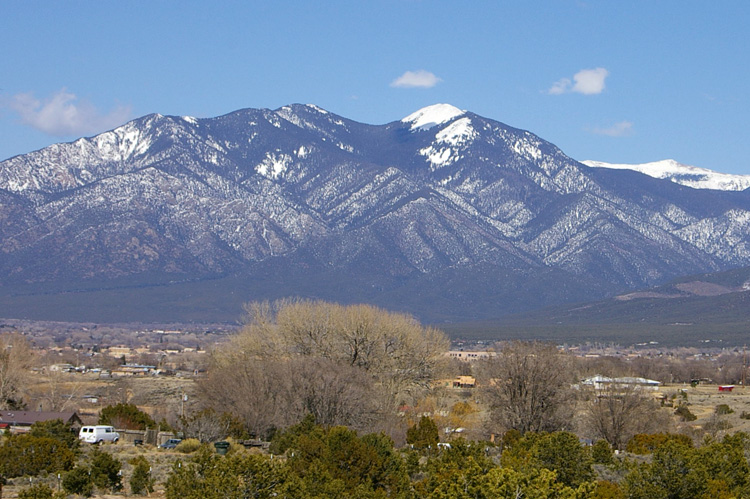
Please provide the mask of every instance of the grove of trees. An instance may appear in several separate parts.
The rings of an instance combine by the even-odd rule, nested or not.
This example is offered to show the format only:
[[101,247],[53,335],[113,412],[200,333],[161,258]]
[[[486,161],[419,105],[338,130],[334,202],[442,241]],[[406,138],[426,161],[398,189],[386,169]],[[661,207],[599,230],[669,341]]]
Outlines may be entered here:
[[393,426],[397,405],[420,397],[437,377],[449,343],[444,334],[432,328],[423,327],[410,316],[392,313],[367,305],[343,306],[319,301],[283,301],[274,303],[256,303],[248,305],[248,321],[244,329],[227,344],[214,352],[208,380],[202,384],[201,394],[207,405],[229,413],[243,421],[249,433],[266,437],[275,429],[289,427],[310,413],[323,425],[344,425],[361,431]]
[[591,447],[581,443],[576,435],[568,432],[528,432],[524,435],[512,429],[503,439],[502,449],[460,439],[441,449],[398,450],[387,436],[379,434],[360,435],[344,426],[324,427],[308,419],[276,435],[273,451],[287,456],[281,460],[265,455],[252,454],[240,449],[222,458],[205,446],[189,461],[175,464],[166,485],[167,498],[272,497],[301,498],[448,498],[452,499],[503,498],[620,498],[651,499],[658,498],[747,497],[750,492],[750,469],[746,456],[750,448],[750,436],[742,433],[716,440],[708,440],[698,448],[681,438],[662,438],[648,454],[647,459],[614,458],[608,445]]

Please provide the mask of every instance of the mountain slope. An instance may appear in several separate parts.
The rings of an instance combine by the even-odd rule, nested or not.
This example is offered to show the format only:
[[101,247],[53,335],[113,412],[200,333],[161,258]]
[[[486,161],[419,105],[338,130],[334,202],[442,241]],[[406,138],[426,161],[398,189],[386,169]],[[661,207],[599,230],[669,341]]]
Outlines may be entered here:
[[486,339],[509,339],[521,337],[531,337],[550,341],[579,343],[588,341],[600,343],[615,342],[626,346],[636,343],[664,346],[736,347],[747,344],[747,332],[750,327],[750,267],[717,273],[685,276],[660,286],[630,292],[603,300],[559,306],[487,320],[444,327],[449,334],[463,338]]
[[[356,123],[311,105],[289,105],[276,110],[246,109],[211,119],[149,115],[98,136],[53,146],[0,162],[0,297],[0,316],[22,309],[28,314],[82,313],[68,294],[56,306],[49,296],[73,292],[84,302],[97,302],[100,316],[135,319],[152,303],[161,303],[153,318],[179,320],[181,297],[217,295],[215,311],[205,310],[206,320],[236,319],[243,301],[297,295],[351,302],[364,301],[411,312],[425,320],[459,320],[500,315],[567,301],[583,300],[658,283],[686,273],[708,272],[750,264],[750,193],[700,191],[626,171],[586,167],[531,133],[443,104],[422,109],[399,121],[379,126]],[[121,292],[117,305],[108,305]]]

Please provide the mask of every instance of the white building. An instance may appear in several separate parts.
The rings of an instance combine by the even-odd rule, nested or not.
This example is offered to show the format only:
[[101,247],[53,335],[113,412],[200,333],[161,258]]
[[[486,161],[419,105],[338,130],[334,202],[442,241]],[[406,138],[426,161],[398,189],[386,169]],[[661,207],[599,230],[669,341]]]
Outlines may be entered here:
[[619,377],[613,378],[600,375],[595,376],[585,379],[580,383],[580,386],[586,386],[594,388],[598,392],[613,387],[622,387],[620,388],[631,387],[651,391],[658,391],[661,384],[659,381],[636,377]]

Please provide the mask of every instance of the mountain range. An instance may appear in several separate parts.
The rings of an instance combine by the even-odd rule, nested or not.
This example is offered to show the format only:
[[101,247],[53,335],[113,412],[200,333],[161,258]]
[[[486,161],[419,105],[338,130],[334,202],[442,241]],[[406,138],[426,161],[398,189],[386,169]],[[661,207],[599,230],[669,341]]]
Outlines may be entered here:
[[411,313],[428,322],[459,321],[495,317],[561,303],[588,300],[662,283],[678,276],[750,266],[750,191],[697,189],[630,170],[587,166],[565,155],[558,147],[529,132],[442,103],[424,108],[399,121],[381,125],[360,124],[311,105],[296,104],[276,109],[245,109],[214,118],[147,115],[101,135],[52,146],[0,162],[0,316],[68,320],[126,321],[151,320],[236,321],[243,302],[292,296],[374,304]]
[[613,164],[604,162],[587,160],[581,162],[587,166],[604,168],[634,170],[656,178],[667,179],[679,184],[700,189],[708,189],[742,191],[750,187],[750,175],[726,174],[699,167],[681,164],[674,160],[664,160],[641,164]]

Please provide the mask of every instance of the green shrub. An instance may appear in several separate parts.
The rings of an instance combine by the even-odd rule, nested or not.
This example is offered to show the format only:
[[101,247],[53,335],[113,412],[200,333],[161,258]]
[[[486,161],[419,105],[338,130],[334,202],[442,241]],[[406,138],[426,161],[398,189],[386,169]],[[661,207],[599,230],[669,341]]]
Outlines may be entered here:
[[625,494],[617,483],[601,480],[596,483],[593,495],[590,497],[597,499],[626,499]]
[[581,444],[577,436],[571,432],[560,431],[551,433],[541,434],[530,438],[532,444],[530,449],[532,458],[542,467],[556,472],[558,482],[575,489],[583,483],[591,480],[594,476],[592,466],[593,462],[589,448]]
[[154,491],[154,485],[155,481],[151,474],[151,466],[148,460],[142,456],[138,456],[129,461],[134,467],[130,481],[131,493],[135,495],[143,495],[148,494]]
[[66,444],[71,449],[75,451],[79,450],[80,442],[77,432],[73,430],[70,424],[66,424],[60,419],[34,423],[31,427],[28,435],[35,437],[43,437],[56,439]]
[[64,490],[70,494],[75,494],[90,498],[93,492],[93,483],[90,474],[90,469],[86,466],[77,466],[72,470],[65,474],[62,480],[62,486]]
[[201,442],[197,439],[190,438],[181,441],[175,448],[175,451],[180,452],[186,454],[192,453],[198,450],[202,446]]
[[686,405],[679,405],[673,414],[680,416],[681,421],[686,422],[695,421],[697,418],[688,408]]
[[717,419],[713,419],[709,421],[704,425],[704,429],[709,433],[713,433],[727,430],[732,428],[734,426],[730,422],[723,419]]
[[734,411],[731,407],[726,404],[721,404],[716,406],[715,410],[715,414],[720,415],[727,415],[733,413],[734,413]]
[[406,457],[405,462],[406,470],[408,475],[413,477],[420,472],[420,457],[419,453],[413,450],[407,450],[406,453]]
[[610,444],[606,440],[603,439],[596,441],[592,447],[592,456],[594,463],[608,465],[613,463],[613,450]]
[[637,454],[648,454],[652,453],[669,442],[674,442],[678,444],[689,448],[693,448],[693,442],[688,435],[667,433],[659,433],[655,434],[637,434],[626,444],[626,451]]
[[284,453],[289,449],[297,445],[298,440],[302,436],[316,436],[318,437],[322,435],[322,427],[316,424],[315,418],[312,414],[308,414],[297,424],[291,426],[285,430],[281,431],[274,431],[271,440],[269,451],[273,454],[279,455]]
[[6,477],[15,477],[19,476],[36,475],[43,471],[50,473],[56,473],[69,470],[74,466],[76,456],[74,452],[64,443],[57,439],[46,437],[37,437],[28,435],[10,435],[5,438],[0,449],[0,474]]
[[419,422],[408,429],[406,439],[407,443],[411,445],[414,449],[421,450],[429,448],[436,448],[439,440],[439,434],[437,426],[433,420],[426,416],[422,416]]
[[27,488],[21,490],[18,494],[18,499],[61,499],[65,497],[65,494],[55,492],[52,488],[45,484],[35,484]]
[[[176,462],[165,484],[166,499],[202,499],[255,498],[270,499],[274,497],[334,497],[330,495],[309,494],[298,481],[290,492],[287,488],[290,477],[288,467],[281,460],[258,454],[240,453],[230,456],[218,456],[208,446],[204,446],[188,463]],[[324,485],[327,480],[321,479]]]
[[142,430],[156,427],[154,420],[146,413],[142,411],[134,404],[130,404],[118,403],[117,405],[104,407],[100,413],[98,424],[105,425],[111,425],[118,428],[136,430]]
[[122,465],[120,461],[115,458],[110,454],[97,449],[92,452],[90,461],[91,463],[91,480],[98,488],[103,490],[110,489],[115,492],[122,489],[122,485],[120,473]]

